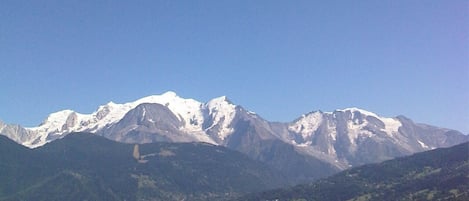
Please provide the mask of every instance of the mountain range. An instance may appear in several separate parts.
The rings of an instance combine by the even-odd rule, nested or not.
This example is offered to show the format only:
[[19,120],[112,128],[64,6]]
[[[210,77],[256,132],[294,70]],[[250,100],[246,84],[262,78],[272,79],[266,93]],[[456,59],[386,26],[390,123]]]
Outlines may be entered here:
[[374,163],[398,157],[442,147],[448,147],[468,141],[468,136],[454,130],[416,123],[403,116],[389,118],[380,116],[372,112],[356,108],[348,108],[327,112],[317,111],[308,113],[290,122],[270,122],[255,113],[234,104],[225,96],[213,99],[205,103],[190,99],[181,98],[175,92],[167,92],[163,94],[145,97],[132,102],[121,104],[110,102],[101,106],[92,114],[83,114],[70,110],[64,110],[50,114],[44,122],[36,127],[28,128],[0,122],[0,133],[21,144],[30,148],[37,148],[54,141],[74,132],[88,132],[120,142],[139,144],[157,142],[202,142],[221,146],[244,153],[252,159],[262,162],[283,174],[291,184],[295,184],[314,180],[328,176],[348,168],[370,163]]
[[[185,200],[189,201],[216,200],[306,200],[310,201],[347,200],[467,200],[469,196],[469,142],[447,148],[440,148],[375,164],[371,164],[349,169],[313,183],[284,188],[289,184],[282,175],[265,164],[254,160],[243,154],[217,145],[197,142],[185,143],[175,143],[161,142],[142,144],[131,144],[116,142],[91,133],[73,133],[35,149],[29,149],[16,143],[4,136],[0,136],[0,201],[32,200],[36,201],[49,200],[117,200],[139,201],[150,200]],[[284,189],[268,190],[280,187]]]

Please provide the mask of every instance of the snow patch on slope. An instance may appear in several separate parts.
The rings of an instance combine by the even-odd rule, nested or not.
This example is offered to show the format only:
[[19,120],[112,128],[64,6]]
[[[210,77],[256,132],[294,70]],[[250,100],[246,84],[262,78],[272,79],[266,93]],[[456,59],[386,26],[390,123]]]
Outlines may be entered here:
[[357,139],[360,137],[369,137],[373,136],[373,133],[369,131],[364,129],[368,122],[366,122],[366,121],[360,124],[359,124],[356,122],[352,121],[348,121],[347,124],[348,134],[349,140],[355,144]]
[[[367,116],[371,116],[376,118],[383,122],[385,126],[381,131],[382,131],[389,135],[390,136],[392,136],[398,132],[398,130],[402,125],[402,124],[398,119],[394,118],[390,118],[378,116],[377,114],[361,109],[357,108],[356,108],[345,108],[347,109],[337,110],[335,111],[340,111],[344,112],[349,111],[352,113],[352,120],[354,117],[355,112],[358,112]],[[364,120],[365,122],[363,126],[359,126],[362,128],[367,124],[366,120]],[[352,125],[350,126],[352,129],[356,129],[356,127]]]
[[430,147],[426,145],[426,144],[419,140],[416,141],[419,143],[422,148],[429,149]]
[[402,126],[402,123],[398,120],[394,118],[381,118],[381,121],[385,124],[385,128],[381,130],[387,133],[387,134],[392,136],[393,135],[396,133],[398,133],[399,128]]
[[289,126],[289,130],[293,131],[293,132],[301,134],[304,140],[305,139],[313,134],[318,128],[321,124],[323,120],[322,113],[320,112],[313,112],[302,116],[300,119]]

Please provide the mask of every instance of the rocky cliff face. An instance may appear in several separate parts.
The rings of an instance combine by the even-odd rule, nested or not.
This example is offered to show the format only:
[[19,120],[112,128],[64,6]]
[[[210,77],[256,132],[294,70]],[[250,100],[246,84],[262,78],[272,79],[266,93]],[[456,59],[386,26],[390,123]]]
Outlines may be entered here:
[[287,124],[285,130],[289,131],[282,135],[283,141],[293,144],[301,148],[303,151],[324,159],[340,167],[354,166],[386,160],[401,156],[423,151],[429,150],[440,147],[449,147],[467,141],[468,137],[456,131],[422,124],[417,124],[402,116],[393,118],[381,117],[373,113],[355,108],[339,110],[332,112],[315,112],[305,115],[291,123]]
[[186,138],[179,130],[183,123],[165,106],[155,103],[146,103],[139,105],[134,109],[128,112],[121,120],[107,128],[100,130],[97,134],[116,141],[131,143],[147,143],[159,141],[174,141],[178,142],[189,141],[195,141],[195,139]]
[[0,121],[0,134],[4,135],[13,140],[21,144],[29,139],[31,135],[30,131],[20,126],[21,125],[5,124],[4,122]]

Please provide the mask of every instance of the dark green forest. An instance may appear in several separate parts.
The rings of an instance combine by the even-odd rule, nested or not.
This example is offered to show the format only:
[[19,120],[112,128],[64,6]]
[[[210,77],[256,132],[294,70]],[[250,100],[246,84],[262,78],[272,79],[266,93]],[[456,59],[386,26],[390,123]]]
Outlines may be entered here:
[[36,149],[27,149],[0,135],[0,200],[29,200],[33,201],[46,200],[221,200],[235,197],[245,193],[277,188],[285,185],[283,177],[260,162],[255,161],[240,153],[223,147],[200,143],[155,143],[139,145],[139,159],[134,158],[134,144],[125,144],[112,141],[92,134],[76,133]]
[[469,200],[469,143],[464,143],[453,147],[437,149],[387,161],[377,164],[372,164],[350,169],[342,172],[330,177],[310,184],[300,185],[291,188],[267,191],[262,193],[253,194],[243,197],[237,200],[262,200],[297,201],[301,200],[306,201],[326,201],[330,200],[345,201],[345,200],[354,201],[376,200],[377,201],[416,200]]
[[0,135],[0,201],[81,200],[245,200],[306,200],[310,201],[345,200],[355,201],[374,200],[469,200],[469,142],[452,147],[437,149],[391,160],[376,164],[372,164],[350,169],[312,183],[285,188],[288,184],[287,179],[261,162],[255,161],[243,154],[223,147],[202,143],[153,143],[140,145],[119,143],[89,133],[75,133],[35,149],[28,149]]

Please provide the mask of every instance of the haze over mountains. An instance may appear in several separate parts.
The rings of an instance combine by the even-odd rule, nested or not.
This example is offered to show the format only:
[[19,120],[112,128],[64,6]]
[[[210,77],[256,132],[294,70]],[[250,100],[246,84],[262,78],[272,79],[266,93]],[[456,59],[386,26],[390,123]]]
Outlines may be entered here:
[[66,110],[53,113],[38,127],[26,128],[16,125],[7,125],[0,122],[0,133],[25,146],[35,148],[63,137],[72,132],[90,132],[116,141],[129,143],[174,142],[204,142],[239,151],[254,159],[265,163],[288,177],[292,184],[318,179],[348,168],[364,164],[379,162],[401,156],[442,147],[447,147],[468,141],[469,137],[457,131],[423,124],[418,124],[405,117],[401,116],[391,118],[383,117],[371,112],[356,108],[350,108],[326,112],[318,111],[305,114],[291,122],[269,122],[256,114],[230,102],[227,97],[219,97],[204,103],[191,99],[181,98],[173,92],[168,92],[161,95],[148,96],[133,102],[118,104],[112,102],[98,107],[98,110],[91,114],[83,114],[70,110]]

